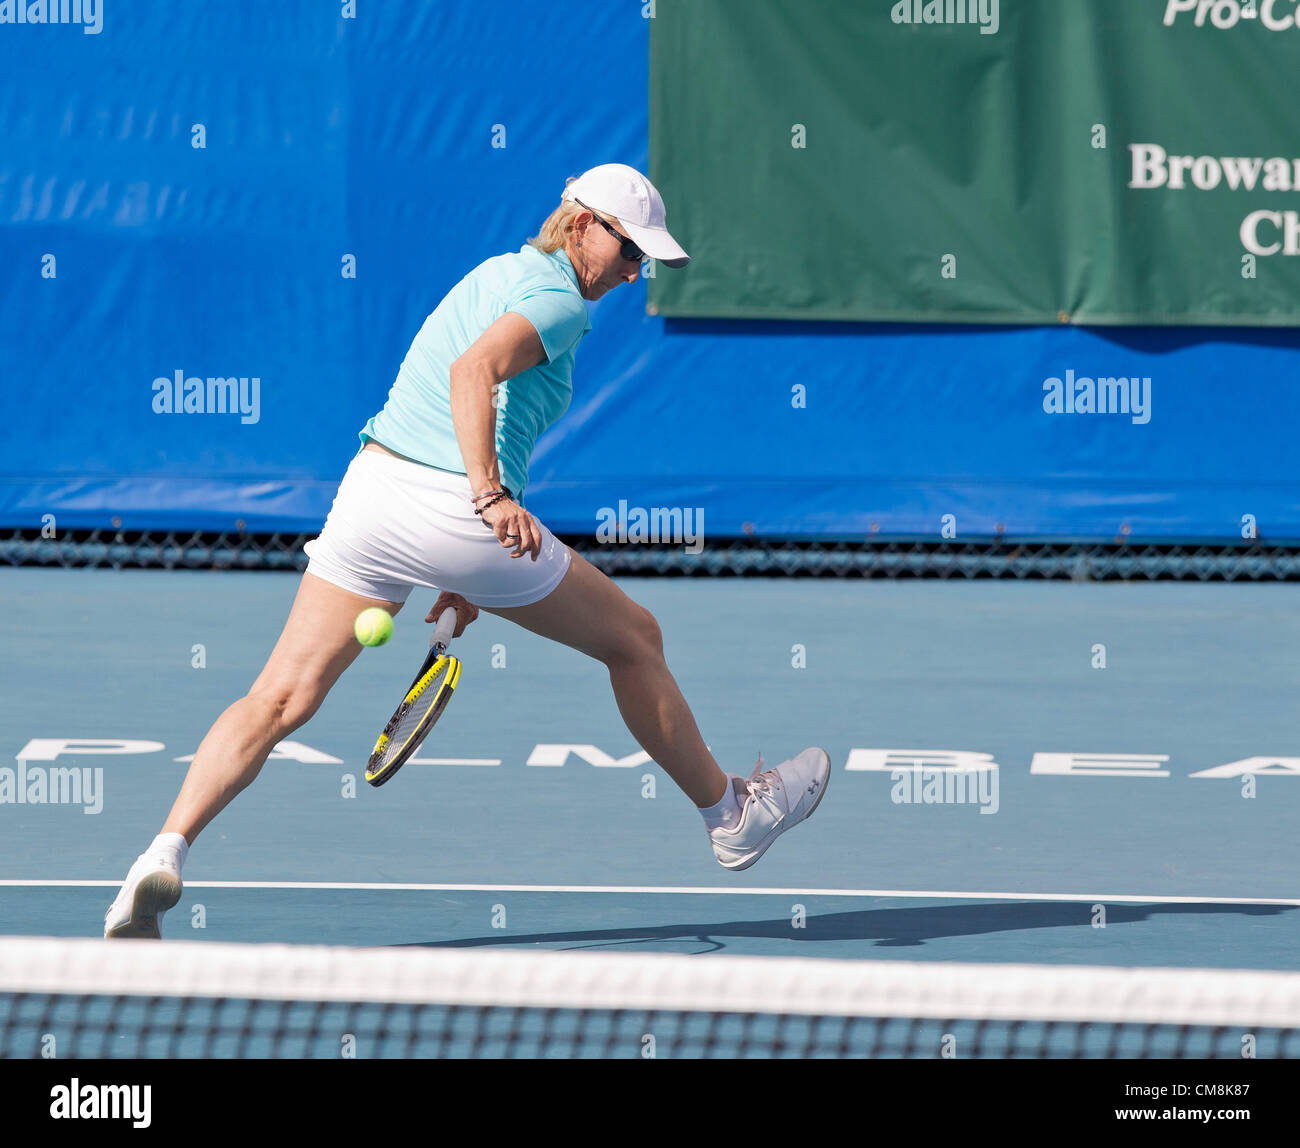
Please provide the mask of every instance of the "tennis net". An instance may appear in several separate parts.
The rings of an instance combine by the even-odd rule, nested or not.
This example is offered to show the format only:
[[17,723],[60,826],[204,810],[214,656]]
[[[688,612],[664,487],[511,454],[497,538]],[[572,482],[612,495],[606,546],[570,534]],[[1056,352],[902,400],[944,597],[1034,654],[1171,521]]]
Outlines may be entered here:
[[669,1057],[955,1057],[1277,1058],[1300,1055],[1300,977],[1298,973],[861,961],[714,956],[642,955],[409,948],[357,949],[274,945],[13,938],[0,941],[0,1056],[12,1058]]

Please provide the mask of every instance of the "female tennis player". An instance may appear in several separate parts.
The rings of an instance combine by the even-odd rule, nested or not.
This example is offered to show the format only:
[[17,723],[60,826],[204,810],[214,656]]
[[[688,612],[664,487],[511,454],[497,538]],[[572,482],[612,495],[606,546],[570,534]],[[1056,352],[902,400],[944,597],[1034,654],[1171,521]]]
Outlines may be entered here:
[[360,650],[353,624],[361,610],[378,606],[396,615],[416,584],[442,591],[425,621],[454,605],[459,636],[481,608],[597,659],[607,667],[618,707],[636,741],[700,809],[718,862],[735,871],[752,866],[779,835],[807,818],[822,798],[831,771],[827,752],[814,747],[768,771],[758,765],[747,779],[723,772],[710,753],[664,659],[661,632],[653,616],[548,530],[523,504],[534,439],[570,405],[574,353],[590,325],[586,303],[638,278],[647,256],[679,269],[690,259],[668,232],[662,196],[639,171],[608,163],[569,181],[559,206],[521,251],[487,259],[457,284],[427,318],[408,351],[383,409],[367,422],[320,536],[307,545],[309,561],[281,636],[248,694],[224,711],[202,741],[161,833],[135,862],[106,916],[106,937],[159,937],[162,915],[180,899],[182,863],[198,834],[258,773],[274,746],[308,721]]

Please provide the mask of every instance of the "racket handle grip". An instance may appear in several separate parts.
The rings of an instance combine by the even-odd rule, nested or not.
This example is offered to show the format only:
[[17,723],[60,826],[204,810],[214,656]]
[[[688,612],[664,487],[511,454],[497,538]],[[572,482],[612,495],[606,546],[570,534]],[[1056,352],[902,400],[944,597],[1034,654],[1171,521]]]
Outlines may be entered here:
[[452,607],[448,607],[442,612],[437,621],[430,643],[431,647],[442,646],[445,650],[454,633],[457,622],[457,611]]

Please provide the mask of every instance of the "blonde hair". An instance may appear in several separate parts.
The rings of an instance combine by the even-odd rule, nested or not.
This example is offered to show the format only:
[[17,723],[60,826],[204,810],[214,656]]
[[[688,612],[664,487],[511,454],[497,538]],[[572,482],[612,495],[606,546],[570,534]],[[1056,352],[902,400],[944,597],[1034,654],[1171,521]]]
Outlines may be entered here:
[[[572,230],[573,220],[576,215],[585,210],[613,225],[617,225],[619,221],[613,216],[584,207],[574,200],[565,200],[548,216],[537,235],[528,239],[528,244],[545,253],[552,253],[564,247],[566,238]],[[566,186],[574,181],[575,177],[570,177],[566,182]]]

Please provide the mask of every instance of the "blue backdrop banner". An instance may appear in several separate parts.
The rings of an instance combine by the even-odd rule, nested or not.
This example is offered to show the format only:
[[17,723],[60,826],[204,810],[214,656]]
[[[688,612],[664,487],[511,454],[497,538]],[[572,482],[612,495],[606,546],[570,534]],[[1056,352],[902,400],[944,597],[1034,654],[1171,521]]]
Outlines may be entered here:
[[[484,258],[520,247],[558,202],[565,178],[604,161],[647,168],[648,5],[639,0],[578,0],[566,6],[460,0],[349,5],[297,0],[191,5],[105,0],[84,23],[0,23],[0,365],[5,443],[0,469],[0,526],[103,526],[314,531],[320,527],[365,420],[380,408],[411,338],[446,291]],[[1252,523],[1262,538],[1300,537],[1293,439],[1300,417],[1300,333],[1294,330],[995,328],[667,320],[647,313],[644,281],[591,304],[593,328],[578,350],[573,407],[537,445],[527,503],[556,532],[636,531],[656,507],[688,513],[704,533],[857,537],[869,534],[1007,534],[1076,537],[1239,537]],[[691,218],[692,203],[669,202],[669,221]]]

